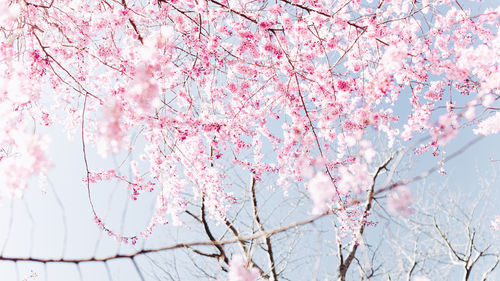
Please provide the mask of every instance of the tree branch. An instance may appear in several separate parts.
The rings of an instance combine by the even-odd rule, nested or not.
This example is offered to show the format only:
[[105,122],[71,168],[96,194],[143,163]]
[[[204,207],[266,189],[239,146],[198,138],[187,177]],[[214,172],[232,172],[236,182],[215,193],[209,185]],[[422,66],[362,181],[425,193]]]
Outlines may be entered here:
[[[255,190],[256,181],[255,176],[256,175],[252,174],[251,185],[251,191],[253,211],[253,216],[259,228],[260,232],[265,232],[265,230],[261,221],[258,214],[257,202]],[[274,258],[272,245],[271,242],[270,236],[265,236],[265,242],[266,244],[269,263],[269,268],[271,272],[272,276],[271,280],[276,281],[277,281],[277,277]]]

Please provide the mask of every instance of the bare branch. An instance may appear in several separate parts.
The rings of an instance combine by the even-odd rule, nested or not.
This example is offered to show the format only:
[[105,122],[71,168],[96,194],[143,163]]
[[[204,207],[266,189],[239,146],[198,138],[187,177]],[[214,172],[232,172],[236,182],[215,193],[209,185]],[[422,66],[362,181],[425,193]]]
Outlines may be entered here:
[[[257,200],[256,197],[255,189],[256,181],[255,176],[256,175],[252,174],[251,183],[251,189],[250,187],[252,199],[253,213],[254,220],[255,220],[259,228],[260,232],[264,233],[265,231],[258,214]],[[276,267],[275,264],[272,245],[271,242],[270,236],[264,236],[267,249],[268,258],[269,262],[269,268],[271,272],[272,275],[270,280],[277,281]]]

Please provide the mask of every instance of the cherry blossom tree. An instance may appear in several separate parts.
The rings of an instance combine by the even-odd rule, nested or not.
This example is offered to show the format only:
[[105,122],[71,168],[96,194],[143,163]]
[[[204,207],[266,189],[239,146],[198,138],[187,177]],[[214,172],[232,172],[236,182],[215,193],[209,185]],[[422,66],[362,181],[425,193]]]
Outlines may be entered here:
[[[0,8],[0,156],[0,196],[5,200],[23,197],[36,176],[42,193],[47,192],[49,172],[59,166],[49,154],[52,131],[62,129],[69,138],[78,139],[81,168],[77,186],[67,187],[85,191],[92,222],[108,236],[121,244],[135,246],[151,237],[160,228],[199,232],[195,239],[180,237],[173,243],[100,258],[45,258],[0,256],[3,261],[80,264],[86,262],[131,258],[136,266],[135,257],[183,249],[195,256],[190,259],[206,277],[234,280],[270,280],[293,279],[297,273],[286,264],[299,258],[316,266],[309,273],[345,281],[362,252],[367,253],[363,242],[367,231],[378,223],[372,211],[377,203],[393,216],[412,216],[415,183],[437,172],[446,174],[446,164],[483,139],[494,137],[500,130],[498,107],[500,44],[500,7],[448,0],[278,0],[274,1],[218,0],[88,1],[68,0],[0,0]],[[156,205],[147,225],[125,231],[103,216],[98,188],[111,182],[127,192],[132,203],[153,195]],[[293,250],[318,240],[326,251],[324,260],[310,251]],[[421,173],[408,173],[408,167],[427,157]],[[120,157],[120,162],[107,165],[109,157]]]

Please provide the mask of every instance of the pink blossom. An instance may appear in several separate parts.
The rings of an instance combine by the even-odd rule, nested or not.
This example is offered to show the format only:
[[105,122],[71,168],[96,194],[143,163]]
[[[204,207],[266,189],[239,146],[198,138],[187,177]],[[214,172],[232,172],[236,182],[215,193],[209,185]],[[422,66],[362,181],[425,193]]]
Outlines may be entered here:
[[360,155],[365,159],[367,163],[371,163],[373,159],[376,155],[376,151],[374,150],[372,145],[370,141],[366,140],[362,140],[360,143]]
[[408,50],[408,46],[402,42],[398,42],[400,43],[390,45],[385,52],[381,62],[381,67],[385,73],[393,74],[399,71],[406,58]]
[[320,172],[315,175],[309,182],[307,186],[312,201],[314,206],[313,211],[314,214],[320,214],[328,210],[328,202],[334,197],[335,193],[335,187],[332,182],[332,180],[324,173]]
[[28,281],[36,278],[40,275],[38,273],[32,270],[29,270],[31,271],[27,274],[26,274],[22,280],[23,281]]
[[21,132],[17,132],[18,139],[16,144],[13,146],[15,153],[5,156],[0,155],[0,197],[4,196],[9,197],[13,196],[17,197],[21,197],[27,185],[28,179],[33,176],[44,176],[52,165],[47,156],[46,153],[49,141],[48,137],[41,138],[37,135],[25,134]]
[[15,23],[15,22],[21,11],[21,5],[17,3],[9,3],[9,1],[0,1],[0,25],[4,25],[8,26]]
[[404,186],[399,186],[387,194],[387,207],[390,213],[397,215],[407,216],[413,213],[413,209],[409,206],[412,204],[413,200],[411,192],[408,187],[403,185]]
[[449,112],[451,113],[446,113],[440,116],[437,123],[437,126],[434,127],[431,132],[431,135],[436,142],[439,146],[445,145],[458,135],[459,126],[457,116],[453,112]]
[[491,228],[494,230],[500,230],[500,215],[496,215],[494,220],[492,221],[491,222]]
[[339,184],[339,190],[344,194],[352,191],[356,193],[360,193],[365,190],[369,189],[373,182],[373,178],[369,172],[365,163],[360,163],[359,160],[349,165],[340,167],[339,172],[341,178]]
[[278,15],[282,13],[283,11],[283,6],[279,5],[280,4],[276,4],[271,6],[268,8],[268,10],[272,15]]
[[487,118],[479,123],[478,128],[477,128],[472,131],[476,134],[486,135],[495,134],[499,132],[500,132],[500,112],[496,112],[493,116]]
[[339,90],[346,91],[350,90],[349,89],[349,85],[350,86],[348,82],[344,80],[338,80],[337,85]]
[[110,98],[105,104],[103,108],[104,114],[104,119],[100,128],[100,134],[102,138],[98,142],[98,149],[99,153],[103,156],[107,156],[109,152],[117,153],[122,149],[126,148],[128,144],[126,136],[126,124],[123,123],[124,109],[122,102],[114,98]]
[[259,276],[259,271],[255,268],[249,268],[244,261],[243,257],[237,254],[233,255],[229,263],[230,268],[227,277],[229,281],[252,281],[256,280]]
[[468,121],[472,121],[475,117],[475,105],[477,104],[477,100],[470,101],[472,102],[467,103],[467,109],[465,113],[464,112],[464,116],[467,120]]
[[442,99],[442,92],[430,89],[425,95],[425,99],[426,97],[427,99],[437,101]]
[[490,94],[485,95],[482,99],[482,105],[486,108],[490,106],[495,100],[494,96]]

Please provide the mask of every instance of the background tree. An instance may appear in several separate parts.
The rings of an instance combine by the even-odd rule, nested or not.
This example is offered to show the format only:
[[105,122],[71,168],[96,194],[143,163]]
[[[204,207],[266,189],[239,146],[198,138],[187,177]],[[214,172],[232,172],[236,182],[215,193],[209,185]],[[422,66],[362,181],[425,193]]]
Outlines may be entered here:
[[[287,1],[168,0],[152,1],[4,1],[0,2],[0,117],[0,183],[3,200],[26,197],[28,183],[38,174],[42,193],[52,194],[63,220],[62,234],[70,231],[73,220],[65,218],[69,206],[86,212],[83,221],[94,221],[99,229],[118,243],[116,254],[98,257],[99,242],[88,257],[67,257],[66,249],[79,242],[62,235],[63,247],[58,257],[34,257],[30,249],[25,255],[1,256],[4,261],[73,264],[79,269],[83,263],[128,259],[134,266],[137,278],[161,279],[226,278],[230,280],[323,278],[347,280],[357,264],[364,279],[374,277],[377,267],[362,267],[360,256],[370,254],[364,239],[380,218],[373,215],[376,203],[394,216],[411,216],[415,182],[446,171],[445,164],[470,149],[476,143],[500,131],[498,108],[499,8],[448,0],[438,1]],[[61,137],[60,130],[76,139],[78,147],[67,151],[81,160],[71,184],[49,188],[49,181],[61,175],[50,173],[60,165],[49,145]],[[106,202],[105,189],[115,184],[129,198],[124,210]],[[441,239],[469,271],[475,257],[457,249],[447,234],[439,232]],[[157,253],[173,252],[186,249],[180,266],[175,256],[167,265],[158,265]],[[86,196],[87,206],[78,205],[57,194],[64,191]],[[145,277],[139,259],[151,261],[162,272]],[[162,229],[177,234],[167,241],[151,236]],[[116,216],[104,217],[108,204]],[[150,221],[140,221],[150,216],[150,203],[155,202]],[[31,200],[25,209],[28,220],[31,213]],[[75,186],[83,178],[84,190]],[[12,214],[7,225],[17,223]],[[124,223],[133,215],[136,222]],[[4,244],[9,245],[10,229]]]
[[413,204],[414,214],[408,217],[396,220],[383,214],[381,216],[391,220],[384,229],[386,239],[379,242],[392,248],[395,255],[391,255],[386,259],[379,260],[380,266],[377,271],[386,280],[414,280],[420,278],[424,280],[432,280],[436,275],[445,280],[493,280],[497,277],[494,272],[500,260],[498,247],[495,242],[499,237],[490,227],[488,214],[495,204],[491,201],[496,181],[497,167],[491,169],[487,177],[479,178],[478,183],[480,190],[472,190],[461,194],[453,192],[453,188],[446,183],[441,186],[431,184],[419,190],[422,196],[429,199]]

